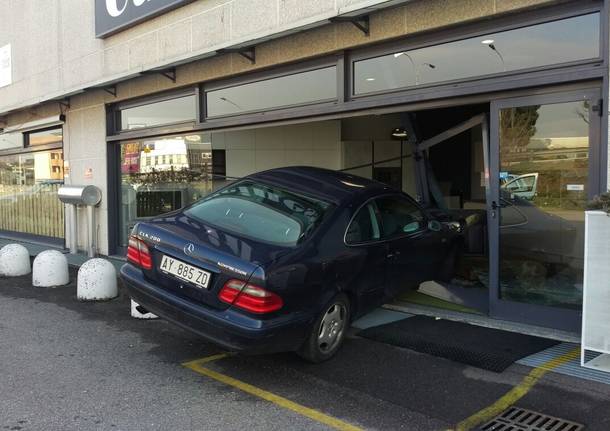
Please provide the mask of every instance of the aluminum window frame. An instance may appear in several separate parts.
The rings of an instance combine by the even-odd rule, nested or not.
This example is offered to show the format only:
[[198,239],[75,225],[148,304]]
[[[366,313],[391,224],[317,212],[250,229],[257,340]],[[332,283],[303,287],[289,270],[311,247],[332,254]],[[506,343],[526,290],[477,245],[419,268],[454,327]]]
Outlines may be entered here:
[[[63,129],[63,125],[56,125],[39,129],[29,130],[23,133],[23,148],[27,148],[31,151],[37,151],[42,148],[47,149],[54,149],[63,148],[63,135],[64,131]],[[56,130],[61,128],[62,134],[62,138],[61,143],[53,143],[49,144],[37,145],[32,146],[30,143],[30,134],[48,131]]]
[[[600,164],[607,165],[608,107],[610,80],[608,74],[608,59],[610,46],[608,16],[610,7],[606,1],[594,0],[590,2],[574,1],[510,12],[487,19],[478,19],[423,31],[417,34],[402,36],[392,41],[383,41],[345,51],[328,54],[309,61],[296,60],[281,66],[275,66],[203,83],[176,91],[171,91],[107,105],[107,150],[108,194],[115,197],[118,189],[117,176],[120,141],[195,132],[264,127],[302,122],[338,119],[353,115],[407,112],[476,103],[488,103],[494,99],[524,95],[536,95],[589,87],[602,88],[602,98],[604,107],[602,111]],[[495,32],[510,30],[596,12],[600,13],[600,57],[590,61],[558,64],[531,70],[520,70],[452,82],[445,81],[431,85],[353,96],[353,61],[400,51],[439,44]],[[329,103],[319,103],[206,119],[205,91],[272,78],[333,64],[337,65],[337,101]],[[194,92],[197,96],[197,121],[122,131],[116,129],[113,114],[117,107],[127,107],[159,101],[176,94]],[[111,203],[109,207],[109,233],[114,231],[118,203]],[[115,235],[109,235],[109,253],[117,252]],[[0,155],[18,153],[13,149],[0,151]],[[600,181],[606,181],[606,170],[602,170]]]
[[[293,63],[287,65],[266,70],[257,71],[234,77],[203,83],[200,90],[200,99],[201,111],[200,122],[206,124],[219,124],[237,117],[254,120],[264,118],[269,113],[276,113],[277,111],[288,112],[294,115],[307,111],[312,107],[317,107],[322,109],[342,103],[345,95],[343,90],[344,74],[344,54],[328,55],[312,60]],[[310,102],[292,104],[222,115],[208,116],[207,94],[211,92],[276,79],[329,68],[335,67],[336,96],[326,99],[322,99]]]
[[[132,134],[140,130],[161,130],[197,124],[200,117],[199,89],[198,85],[177,90],[167,91],[148,96],[145,96],[118,102],[107,107],[108,113],[107,117],[108,123],[108,133],[112,135],[122,135]],[[123,110],[145,106],[176,99],[184,98],[192,95],[195,99],[195,110],[193,119],[189,120],[165,123],[149,127],[145,127],[134,129],[122,129],[122,121],[121,114]]]
[[[15,156],[27,154],[33,154],[43,152],[49,152],[55,150],[61,150],[62,154],[62,160],[65,164],[64,140],[63,142],[64,130],[64,122],[51,126],[43,127],[36,129],[29,129],[23,132],[22,146],[0,150],[0,158],[7,156]],[[64,249],[66,244],[66,219],[64,210],[64,221],[63,238],[59,238],[46,236],[23,232],[0,229],[0,237],[7,239],[14,239],[18,241],[23,241]],[[29,134],[49,130],[53,130],[62,128],[62,142],[56,143],[33,146],[29,146]],[[64,184],[65,182],[65,171],[64,173]]]
[[[63,134],[65,125],[61,124],[48,127],[44,127],[39,129],[34,129],[23,132],[19,132],[23,134],[22,146],[4,149],[0,150],[0,157],[5,156],[16,155],[39,152],[42,151],[50,151],[60,149],[63,151],[64,147]],[[29,145],[29,134],[32,133],[42,132],[42,131],[59,129],[60,127],[62,130],[62,141],[59,143],[55,143],[32,146]]]
[[[607,58],[608,42],[605,38],[608,20],[604,20],[605,2],[595,0],[586,6],[576,2],[558,6],[550,6],[534,10],[520,11],[496,18],[467,24],[453,24],[442,29],[435,29],[427,30],[404,39],[377,44],[347,53],[346,63],[349,70],[346,76],[350,81],[346,83],[347,95],[346,101],[353,101],[396,94],[411,93],[415,90],[432,91],[436,88],[474,83],[490,80],[500,80],[504,78],[539,72],[545,72],[579,66],[603,64]],[[526,68],[510,71],[474,76],[473,77],[397,88],[364,93],[355,93],[355,64],[360,61],[372,59],[400,52],[407,52],[418,49],[437,46],[468,39],[486,36],[490,34],[531,27],[538,25],[586,15],[599,13],[599,56],[594,58]]]

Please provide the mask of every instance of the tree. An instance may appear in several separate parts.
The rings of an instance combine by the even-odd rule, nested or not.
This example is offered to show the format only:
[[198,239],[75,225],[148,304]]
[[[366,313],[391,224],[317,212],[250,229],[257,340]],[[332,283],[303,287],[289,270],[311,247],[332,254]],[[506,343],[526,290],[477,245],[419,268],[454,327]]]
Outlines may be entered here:
[[500,116],[500,150],[501,154],[508,154],[524,152],[531,139],[536,133],[536,124],[539,117],[538,111],[541,105],[533,105],[531,106],[511,108],[502,110]]

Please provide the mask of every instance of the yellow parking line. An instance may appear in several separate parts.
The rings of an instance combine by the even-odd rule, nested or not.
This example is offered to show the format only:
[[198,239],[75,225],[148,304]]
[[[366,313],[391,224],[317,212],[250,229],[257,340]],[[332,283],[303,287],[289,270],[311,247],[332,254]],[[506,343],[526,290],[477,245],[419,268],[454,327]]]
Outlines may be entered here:
[[301,415],[340,431],[362,431],[362,429],[316,410],[300,405],[285,398],[259,388],[210,369],[202,365],[227,357],[227,354],[220,354],[205,358],[184,363],[182,365],[200,374],[220,382],[234,387],[242,391],[263,399],[284,408],[295,412]]
[[470,430],[479,425],[490,420],[505,410],[527,394],[538,381],[548,372],[580,356],[580,349],[575,349],[547,362],[534,369],[516,386],[494,403],[471,416],[458,424],[455,431],[465,431]]

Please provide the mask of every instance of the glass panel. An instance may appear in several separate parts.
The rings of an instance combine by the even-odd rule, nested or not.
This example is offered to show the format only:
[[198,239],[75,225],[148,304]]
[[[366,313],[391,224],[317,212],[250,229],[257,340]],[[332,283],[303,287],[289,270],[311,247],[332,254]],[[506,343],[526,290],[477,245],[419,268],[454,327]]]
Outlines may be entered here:
[[150,127],[196,120],[196,99],[195,95],[191,95],[182,97],[121,110],[121,130],[127,130]]
[[375,201],[377,205],[382,226],[383,238],[390,238],[407,234],[419,231],[424,227],[424,215],[416,205],[406,199],[392,198],[380,198]]
[[410,143],[402,141],[403,150],[402,157],[402,166],[400,158],[400,149],[401,141],[393,140],[386,141],[342,141],[343,171],[350,174],[376,180],[387,184],[408,194],[413,198],[417,198],[414,157],[412,157]]
[[206,93],[207,109],[207,117],[229,115],[294,105],[299,105],[326,100],[332,100],[337,98],[337,85],[336,66],[275,78],[212,91]]
[[502,299],[580,310],[582,297],[584,240],[584,211],[587,199],[589,158],[589,103],[580,101],[545,105],[534,105],[500,110],[500,182],[501,186],[500,207],[500,294]]
[[20,132],[16,132],[12,133],[8,133],[0,134],[0,149],[5,150],[3,149],[19,148],[23,146],[23,134]]
[[331,204],[318,200],[302,196],[279,189],[250,181],[242,181],[205,199],[186,211],[187,215],[194,218],[219,227],[224,230],[265,242],[288,246],[293,246],[308,237],[320,223],[325,213],[331,208]]
[[57,197],[57,190],[63,183],[63,153],[61,149],[45,151],[0,157],[0,229],[51,237],[64,238],[64,219],[63,206]]
[[120,245],[126,246],[129,233],[138,219],[154,216],[181,208],[193,202],[232,181],[224,175],[226,171],[224,150],[214,150],[214,154],[220,161],[212,159],[212,146],[209,133],[193,134],[154,138],[125,142],[121,144],[120,152],[121,192]]
[[599,40],[599,13],[594,13],[577,17],[501,32],[404,52],[400,52],[356,62],[354,66],[354,92],[358,94],[402,88],[505,72],[595,58],[600,57]]
[[347,244],[356,244],[378,240],[380,237],[380,231],[375,213],[375,210],[372,204],[369,204],[362,208],[361,208],[351,222],[346,233],[345,240]]
[[386,141],[376,141],[374,144],[374,159],[375,163],[373,167],[373,179],[389,185],[397,190],[401,190],[402,186],[402,174],[400,157],[401,155],[401,141],[395,141],[390,140]]
[[33,132],[28,133],[28,145],[31,146],[43,145],[52,144],[61,144],[63,139],[63,135],[62,128],[56,128],[56,129]]

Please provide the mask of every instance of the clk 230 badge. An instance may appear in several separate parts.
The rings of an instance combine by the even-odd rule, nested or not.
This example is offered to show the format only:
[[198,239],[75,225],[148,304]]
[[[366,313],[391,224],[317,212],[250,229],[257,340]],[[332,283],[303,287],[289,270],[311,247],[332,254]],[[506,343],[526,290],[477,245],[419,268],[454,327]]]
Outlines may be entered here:
[[139,232],[139,234],[138,235],[143,238],[145,238],[153,242],[159,243],[162,240],[158,237],[144,232]]

